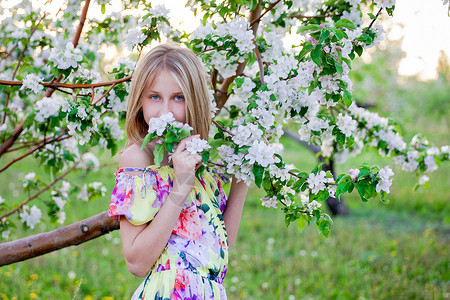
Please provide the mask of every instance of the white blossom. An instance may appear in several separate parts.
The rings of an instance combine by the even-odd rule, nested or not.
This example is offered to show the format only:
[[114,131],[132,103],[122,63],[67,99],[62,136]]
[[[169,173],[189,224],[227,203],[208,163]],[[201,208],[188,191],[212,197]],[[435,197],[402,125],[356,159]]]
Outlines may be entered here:
[[35,120],[39,122],[43,122],[47,120],[49,117],[54,116],[54,117],[58,116],[60,107],[62,106],[63,102],[63,100],[57,97],[47,98],[49,97],[45,97],[35,103],[35,110],[37,111],[35,116]]
[[2,238],[6,240],[10,238],[9,237],[10,231],[8,230],[6,230],[2,232]]
[[29,181],[35,180],[36,176],[35,172],[31,172],[27,174],[24,179],[27,180],[31,180]]
[[57,222],[60,224],[64,224],[64,222],[66,218],[66,213],[64,211],[60,211],[56,213],[56,215],[58,218]]
[[307,180],[309,189],[310,189],[313,194],[317,194],[318,191],[323,190],[326,188],[325,183],[329,180],[325,177],[326,175],[325,171],[320,171],[318,174],[310,173],[309,177]]
[[118,118],[115,118],[107,116],[103,118],[103,121],[107,129],[108,128],[109,128],[111,136],[114,140],[119,140],[119,141],[123,139],[123,131],[119,125],[119,121]]
[[426,172],[429,172],[434,171],[438,169],[438,167],[435,160],[433,155],[429,155],[425,157],[424,161],[426,168]]
[[134,47],[136,45],[141,43],[145,40],[146,36],[143,34],[142,29],[138,28],[133,28],[128,30],[124,38],[125,42],[125,46],[131,51]]
[[20,90],[28,89],[34,91],[32,92],[37,93],[41,91],[42,90],[42,86],[40,83],[41,80],[42,82],[42,78],[34,74],[29,74],[24,78],[21,89]]
[[357,127],[357,121],[353,120],[350,115],[345,115],[345,116],[340,113],[337,118],[336,124],[339,129],[346,137],[350,137],[356,129]]
[[89,197],[87,189],[87,184],[84,184],[82,188],[81,189],[81,190],[77,196],[77,199],[80,199],[86,202],[89,200]]
[[423,185],[427,182],[429,181],[429,177],[425,175],[424,175],[420,177],[419,180],[419,185]]
[[392,180],[389,179],[389,177],[394,175],[393,171],[388,167],[390,166],[385,166],[384,168],[379,171],[378,176],[381,180],[377,183],[376,190],[376,192],[384,191],[388,193],[390,192],[389,189],[392,183]]
[[62,209],[63,211],[64,206],[66,203],[66,201],[61,197],[57,196],[53,196],[52,199],[61,211]]
[[265,144],[264,142],[260,141],[254,141],[252,146],[248,149],[248,154],[244,158],[248,159],[250,164],[256,163],[255,162],[255,161],[262,166],[265,167],[274,162],[274,152],[273,148]]
[[55,48],[53,48],[50,55],[49,60],[53,62],[55,67],[59,69],[77,68],[78,66],[78,62],[82,61],[82,57],[81,53],[79,49],[74,49],[73,43],[69,42],[65,46],[65,51]]
[[32,229],[34,229],[34,226],[40,222],[40,219],[42,215],[41,210],[34,205],[33,205],[29,211],[27,206],[24,206],[23,210],[19,215],[23,224],[24,222],[26,225]]
[[351,169],[348,171],[352,180],[356,180],[360,172],[360,170],[358,169]]
[[93,153],[89,152],[83,154],[81,158],[80,167],[84,169],[87,169],[92,168],[94,172],[97,171],[100,165],[100,163],[98,159]]
[[263,198],[261,199],[262,203],[262,205],[266,207],[270,207],[277,208],[278,206],[277,196],[273,196],[269,198]]
[[195,154],[203,152],[203,151],[211,148],[207,141],[199,138],[195,138],[188,140],[186,143],[186,151],[190,153],[191,154]]
[[172,113],[170,112],[161,116],[157,118],[151,118],[149,121],[149,126],[148,133],[152,133],[156,132],[158,136],[162,136],[168,124],[174,122],[175,120]]

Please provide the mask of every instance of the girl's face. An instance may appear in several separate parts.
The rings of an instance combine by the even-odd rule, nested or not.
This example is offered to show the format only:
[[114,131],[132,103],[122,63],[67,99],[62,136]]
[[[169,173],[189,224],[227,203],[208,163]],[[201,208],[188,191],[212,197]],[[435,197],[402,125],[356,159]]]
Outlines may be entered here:
[[151,118],[160,116],[171,111],[176,121],[186,123],[186,118],[185,99],[180,87],[171,74],[171,73],[164,69],[157,74],[153,82],[153,86],[146,86],[144,90],[143,104],[142,106],[144,118],[147,124]]

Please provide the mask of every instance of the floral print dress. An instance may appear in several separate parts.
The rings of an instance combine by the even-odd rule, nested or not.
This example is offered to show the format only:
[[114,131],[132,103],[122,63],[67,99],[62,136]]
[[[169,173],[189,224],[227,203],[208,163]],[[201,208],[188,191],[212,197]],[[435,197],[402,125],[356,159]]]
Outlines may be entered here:
[[[213,169],[207,167],[200,179],[195,178],[195,186],[189,195],[171,235],[167,245],[145,279],[134,293],[132,299],[227,299],[223,284],[223,280],[227,270],[228,256],[228,240],[222,215],[226,206],[226,197],[221,184],[229,180]],[[133,225],[141,225],[151,221],[156,215],[166,199],[173,185],[174,171],[172,166],[157,167],[153,165],[143,169],[129,168],[121,169],[116,172],[116,185],[113,191],[109,209],[109,216],[119,220],[119,216],[124,215]],[[129,175],[123,171],[142,171],[141,175]]]

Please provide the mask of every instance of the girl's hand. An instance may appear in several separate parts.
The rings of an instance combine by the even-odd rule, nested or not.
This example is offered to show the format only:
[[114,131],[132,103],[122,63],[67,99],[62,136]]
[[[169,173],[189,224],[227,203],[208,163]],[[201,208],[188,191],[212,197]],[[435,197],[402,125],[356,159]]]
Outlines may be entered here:
[[[174,169],[174,180],[173,187],[170,194],[176,194],[182,196],[175,198],[185,200],[187,196],[192,190],[194,186],[195,182],[195,172],[200,166],[202,162],[202,157],[198,154],[191,154],[185,151],[186,146],[186,142],[192,139],[201,136],[199,135],[193,135],[181,140],[171,158],[173,163]],[[185,203],[177,203],[177,205],[181,206]]]

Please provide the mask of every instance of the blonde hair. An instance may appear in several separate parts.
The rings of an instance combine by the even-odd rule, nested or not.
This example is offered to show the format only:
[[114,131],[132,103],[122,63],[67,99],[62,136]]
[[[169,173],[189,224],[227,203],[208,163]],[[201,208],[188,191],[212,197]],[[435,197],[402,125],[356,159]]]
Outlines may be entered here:
[[131,83],[126,118],[126,128],[127,140],[125,149],[134,144],[140,145],[148,130],[148,126],[143,117],[142,104],[146,86],[151,88],[156,77],[160,71],[165,70],[170,72],[179,85],[185,98],[186,118],[186,123],[193,127],[192,135],[199,134],[202,139],[208,139],[211,121],[211,114],[209,94],[206,73],[199,59],[190,49],[182,48],[177,44],[163,44],[154,48],[140,59],[134,72]]

